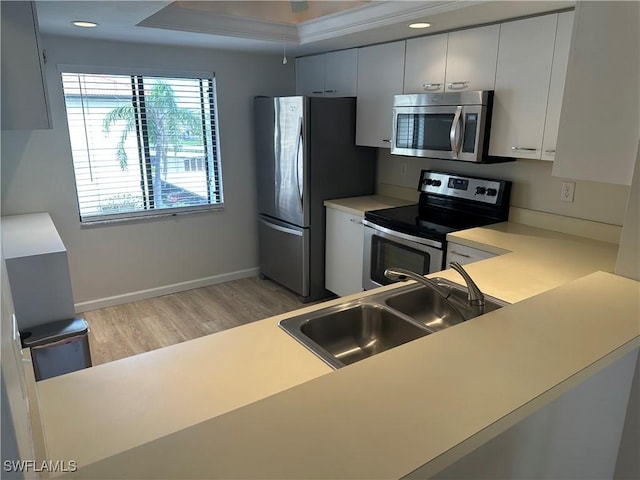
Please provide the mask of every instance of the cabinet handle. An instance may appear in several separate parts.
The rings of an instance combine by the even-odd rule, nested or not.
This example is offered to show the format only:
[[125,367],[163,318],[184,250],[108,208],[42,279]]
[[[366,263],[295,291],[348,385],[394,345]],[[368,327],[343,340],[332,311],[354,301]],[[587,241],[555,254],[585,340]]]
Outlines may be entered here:
[[383,142],[389,143],[392,141],[389,139],[382,139]]
[[539,149],[535,148],[527,147],[513,146],[512,146],[511,148],[512,150],[516,150],[530,152],[535,152]]
[[555,154],[556,152],[556,150],[554,149],[546,149],[544,152],[548,154]]
[[310,93],[315,94],[321,94],[325,92],[321,91],[313,91]]
[[468,81],[464,81],[462,82],[455,82],[447,83],[446,86],[451,89],[463,89],[467,87],[469,83]]
[[453,250],[449,253],[453,254],[466,258],[471,258],[471,256],[466,254],[460,253],[454,250]]
[[428,84],[423,84],[422,86],[424,90],[430,90],[437,89],[441,88],[442,84],[440,83],[430,83]]
[[334,90],[326,90],[323,92],[328,93],[337,93],[337,90],[333,89]]
[[363,224],[363,221],[358,219],[352,218],[351,218],[348,220],[352,223],[357,224]]

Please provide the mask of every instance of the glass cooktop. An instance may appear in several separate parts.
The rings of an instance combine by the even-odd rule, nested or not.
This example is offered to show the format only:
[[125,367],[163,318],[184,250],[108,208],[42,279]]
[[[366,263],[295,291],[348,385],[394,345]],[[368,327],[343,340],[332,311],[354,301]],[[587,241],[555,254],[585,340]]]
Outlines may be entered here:
[[481,216],[453,210],[443,209],[435,207],[421,207],[417,204],[406,206],[370,211],[365,213],[365,219],[385,228],[419,237],[445,241],[447,233],[490,224],[497,221]]

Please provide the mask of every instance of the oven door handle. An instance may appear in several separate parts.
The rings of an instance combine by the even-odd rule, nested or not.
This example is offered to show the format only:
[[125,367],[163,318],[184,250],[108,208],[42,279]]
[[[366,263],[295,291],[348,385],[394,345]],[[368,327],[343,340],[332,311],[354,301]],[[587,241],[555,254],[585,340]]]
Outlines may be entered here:
[[451,126],[450,133],[450,141],[452,154],[453,158],[457,158],[459,153],[461,144],[462,136],[462,124],[461,120],[462,116],[462,106],[457,106],[455,115]]
[[394,237],[408,241],[431,247],[438,249],[442,249],[442,243],[438,241],[414,236],[393,230],[373,223],[365,219],[363,221],[363,225],[390,237]]

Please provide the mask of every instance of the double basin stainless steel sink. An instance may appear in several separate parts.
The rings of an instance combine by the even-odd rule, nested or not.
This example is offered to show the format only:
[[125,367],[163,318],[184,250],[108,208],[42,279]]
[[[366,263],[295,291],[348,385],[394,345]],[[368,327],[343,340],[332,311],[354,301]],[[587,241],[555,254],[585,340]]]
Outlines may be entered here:
[[485,295],[485,307],[464,310],[468,290],[441,277],[435,280],[440,287],[450,292],[456,307],[428,287],[416,284],[369,295],[353,301],[283,320],[278,325],[330,366],[337,369],[430,334],[457,324],[474,317],[500,308],[508,303]]

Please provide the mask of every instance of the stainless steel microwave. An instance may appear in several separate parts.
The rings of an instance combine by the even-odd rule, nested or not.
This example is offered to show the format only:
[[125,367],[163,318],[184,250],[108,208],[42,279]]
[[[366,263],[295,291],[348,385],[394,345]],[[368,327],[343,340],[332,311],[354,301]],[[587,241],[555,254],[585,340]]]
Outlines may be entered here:
[[493,104],[493,91],[467,91],[425,94],[395,95],[393,111],[393,128],[391,146],[391,154],[482,163],[491,163],[512,160],[508,158],[488,157],[490,124]]

